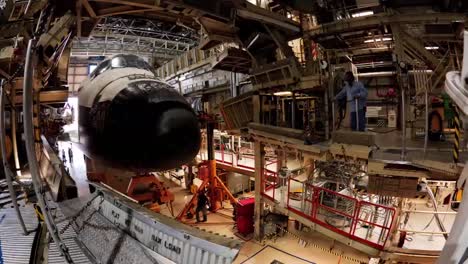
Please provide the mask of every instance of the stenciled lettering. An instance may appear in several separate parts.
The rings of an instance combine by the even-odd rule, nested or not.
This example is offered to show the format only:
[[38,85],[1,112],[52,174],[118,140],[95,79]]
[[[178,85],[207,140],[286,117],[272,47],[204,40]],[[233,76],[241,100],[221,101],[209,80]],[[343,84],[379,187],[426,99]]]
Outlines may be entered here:
[[168,249],[177,253],[178,254],[182,253],[181,252],[181,248],[172,244],[173,243],[167,243],[169,242],[165,241],[164,246]]

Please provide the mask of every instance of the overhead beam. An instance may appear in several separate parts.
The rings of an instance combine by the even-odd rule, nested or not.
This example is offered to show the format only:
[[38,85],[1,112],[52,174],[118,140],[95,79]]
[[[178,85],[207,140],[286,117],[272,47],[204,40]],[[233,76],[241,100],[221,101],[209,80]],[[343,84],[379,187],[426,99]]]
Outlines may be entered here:
[[125,6],[121,5],[123,6],[116,6],[108,8],[99,9],[98,11],[98,15],[101,16],[111,14],[117,12],[119,12],[131,10],[134,8],[130,6]]
[[[56,90],[52,91],[41,91],[39,95],[39,99],[41,104],[61,103],[66,102],[67,102],[68,98],[68,90]],[[16,95],[15,98],[15,104],[20,106],[23,102],[23,96],[21,95]]]
[[342,49],[336,50],[337,57],[338,56],[342,57],[345,56],[356,56],[372,54],[376,54],[385,52],[389,52],[393,51],[393,48],[387,47],[382,47],[380,48],[371,48],[351,49]]
[[186,43],[178,42],[164,39],[160,38],[150,37],[137,36],[120,34],[114,34],[110,35],[103,32],[96,32],[92,35],[95,37],[106,37],[106,36],[111,39],[122,39],[139,40],[137,39],[144,40],[150,42],[155,42],[156,44],[165,45],[170,44],[174,46],[178,46],[183,47],[180,51],[187,51],[190,47],[191,45]]
[[414,14],[400,14],[390,15],[386,14],[364,17],[340,20],[335,22],[323,24],[312,29],[306,32],[307,35],[311,37],[317,37],[323,35],[329,35],[358,30],[365,28],[373,27],[381,25],[395,23],[393,24],[414,23],[449,23],[455,21],[465,21],[466,19],[465,15],[460,13],[433,13],[429,14],[421,13]]
[[157,8],[159,10],[163,10],[163,8],[159,7],[158,7],[155,5],[140,3],[131,1],[113,0],[88,0],[91,1],[105,3],[110,3],[123,5],[136,7],[153,9]]
[[88,0],[82,0],[82,3],[85,8],[90,16],[93,18],[96,18],[96,14],[95,12],[89,3]]
[[142,13],[147,12],[160,10],[160,8],[146,8],[142,9],[134,9],[123,11],[119,11],[105,14],[101,14],[97,17],[101,18],[109,16],[113,16],[118,15],[127,14]]

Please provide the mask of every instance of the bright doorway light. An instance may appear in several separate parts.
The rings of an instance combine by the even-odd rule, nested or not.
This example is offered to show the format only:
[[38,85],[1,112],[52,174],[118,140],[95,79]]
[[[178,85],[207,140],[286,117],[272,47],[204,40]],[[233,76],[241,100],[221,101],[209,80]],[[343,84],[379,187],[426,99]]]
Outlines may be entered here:
[[377,42],[390,41],[393,39],[391,38],[385,37],[387,38],[380,38],[365,40],[364,43],[370,43]]
[[362,17],[369,16],[374,14],[374,12],[370,10],[366,11],[364,11],[352,14],[351,16],[354,18],[358,17]]
[[273,94],[276,96],[291,96],[292,94],[292,92],[290,91],[280,91],[282,92],[277,92]]

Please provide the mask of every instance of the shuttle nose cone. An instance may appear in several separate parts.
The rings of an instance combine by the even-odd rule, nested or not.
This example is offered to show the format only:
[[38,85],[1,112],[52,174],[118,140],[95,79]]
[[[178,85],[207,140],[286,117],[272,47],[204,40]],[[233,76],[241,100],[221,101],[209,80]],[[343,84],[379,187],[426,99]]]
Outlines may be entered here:
[[200,146],[200,130],[197,118],[193,112],[181,107],[182,108],[171,108],[161,113],[160,117],[156,121],[154,129],[156,141],[160,143],[157,146],[160,160],[162,165],[166,168],[173,168],[182,162],[180,161],[189,162],[197,153]]

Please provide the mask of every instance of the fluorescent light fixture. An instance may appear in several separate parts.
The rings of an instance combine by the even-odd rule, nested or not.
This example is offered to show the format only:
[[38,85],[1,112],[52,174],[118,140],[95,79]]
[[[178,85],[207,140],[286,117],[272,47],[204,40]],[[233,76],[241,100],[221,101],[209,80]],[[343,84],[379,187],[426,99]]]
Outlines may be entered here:
[[351,16],[354,18],[359,17],[369,16],[374,14],[374,12],[370,10],[366,11],[364,11],[352,14]]
[[256,33],[256,35],[247,46],[247,49],[249,49],[260,36],[259,32],[257,35]]
[[391,38],[385,37],[387,38],[380,38],[365,40],[364,43],[370,43],[377,42],[390,41],[393,39]]
[[437,50],[440,48],[437,46],[426,46],[425,49],[428,50]]
[[290,91],[280,91],[282,92],[277,92],[273,94],[276,96],[291,96],[292,94],[292,92]]

